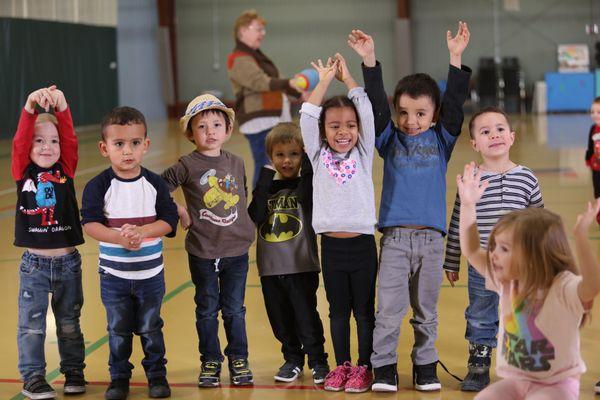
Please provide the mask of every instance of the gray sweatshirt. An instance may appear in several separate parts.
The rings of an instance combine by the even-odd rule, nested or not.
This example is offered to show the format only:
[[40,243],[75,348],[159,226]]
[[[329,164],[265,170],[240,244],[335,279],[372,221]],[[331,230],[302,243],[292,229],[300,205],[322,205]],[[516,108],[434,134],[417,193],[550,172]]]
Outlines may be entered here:
[[[309,103],[303,103],[301,110],[300,124],[306,152],[313,168],[313,215],[312,224],[316,233],[335,232],[353,232],[373,235],[376,222],[372,169],[375,135],[372,107],[367,95],[361,86],[349,91],[348,96],[354,103],[359,115],[360,122],[359,137],[356,146],[347,154],[339,154],[329,147],[326,142],[321,140],[319,132],[319,119],[322,108]],[[335,159],[343,161],[335,163]]]

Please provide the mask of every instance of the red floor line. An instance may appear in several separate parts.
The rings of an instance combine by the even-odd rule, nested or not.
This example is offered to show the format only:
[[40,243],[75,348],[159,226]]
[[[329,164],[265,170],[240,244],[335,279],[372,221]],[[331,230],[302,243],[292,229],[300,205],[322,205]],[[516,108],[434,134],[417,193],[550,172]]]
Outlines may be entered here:
[[[252,389],[267,390],[271,389],[278,390],[323,390],[322,387],[318,387],[313,385],[287,385],[283,384],[279,385],[255,385],[237,386],[230,384],[221,384],[220,386],[214,389],[224,388],[235,389]],[[197,383],[174,383],[170,382],[169,385],[176,388],[196,388],[198,387]],[[88,381],[88,385],[95,386],[108,386],[110,382],[106,381]],[[22,381],[18,379],[4,379],[0,378],[0,383],[7,383],[22,384]],[[130,386],[137,387],[147,387],[147,382],[130,382]],[[62,380],[51,381],[51,384],[63,385],[64,381]],[[210,391],[212,388],[198,388],[201,390],[205,390]]]

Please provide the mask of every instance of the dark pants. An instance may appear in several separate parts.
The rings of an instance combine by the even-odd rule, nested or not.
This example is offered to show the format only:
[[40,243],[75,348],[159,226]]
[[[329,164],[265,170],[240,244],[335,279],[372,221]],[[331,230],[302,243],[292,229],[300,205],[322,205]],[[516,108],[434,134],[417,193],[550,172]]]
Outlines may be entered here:
[[316,292],[319,284],[319,272],[307,272],[303,273],[269,276],[261,277],[262,290],[270,323],[275,336],[282,344],[281,350],[286,361],[294,363],[300,366],[304,366],[304,354],[308,355],[308,365],[311,369],[318,364],[326,364],[328,355],[324,352],[324,334],[322,322],[318,313]]
[[131,379],[131,371],[134,367],[129,361],[132,351],[132,341],[134,333],[140,337],[145,358],[141,361],[148,379],[166,376],[165,344],[162,331],[163,321],[160,316],[160,310],[165,292],[164,271],[150,278],[141,280],[125,279],[114,276],[100,269],[101,297],[107,313],[110,352],[109,361],[109,368],[111,379]]
[[594,193],[594,197],[596,198],[600,197],[600,171],[598,171],[592,170],[593,185]]
[[350,314],[353,313],[357,326],[359,359],[357,364],[371,366],[370,360],[373,340],[375,287],[377,271],[377,253],[374,235],[362,235],[352,238],[342,239],[321,235],[321,255],[324,283],[329,304],[331,334],[337,365],[341,365],[346,361],[351,361],[350,352]]
[[27,251],[23,254],[20,266],[20,280],[18,310],[18,328],[17,339],[19,358],[18,366],[22,379],[26,381],[36,375],[45,375],[45,363],[44,345],[46,333],[46,316],[49,303],[48,293],[52,293],[51,306],[55,317],[61,372],[82,371],[85,366],[84,362],[85,352],[83,335],[80,329],[80,316],[83,300],[80,253],[76,250],[64,256],[52,257],[38,256]]
[[245,315],[246,310],[244,304],[246,279],[248,270],[248,254],[239,256],[217,259],[205,259],[188,254],[190,273],[195,286],[196,320],[196,325],[199,341],[199,350],[202,362],[207,361],[223,361],[218,333],[218,321],[217,317],[220,309],[228,343],[224,351],[225,355],[231,360],[248,357],[248,345],[246,332]]
[[266,165],[270,164],[270,159],[266,153],[265,140],[268,133],[270,129],[265,130],[254,134],[246,134],[244,135],[249,142],[253,158],[254,163],[254,167],[252,189],[254,189],[256,185],[260,172],[261,168]]

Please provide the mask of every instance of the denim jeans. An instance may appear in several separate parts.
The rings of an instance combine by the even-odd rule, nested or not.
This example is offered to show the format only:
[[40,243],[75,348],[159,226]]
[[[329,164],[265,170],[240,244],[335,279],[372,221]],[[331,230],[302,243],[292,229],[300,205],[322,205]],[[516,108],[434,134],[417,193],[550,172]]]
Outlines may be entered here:
[[44,344],[46,333],[46,317],[48,306],[48,294],[52,293],[51,306],[55,317],[61,372],[83,371],[85,354],[84,341],[79,321],[83,300],[81,268],[81,257],[76,249],[73,253],[62,256],[54,257],[38,256],[27,251],[23,254],[20,266],[20,284],[18,306],[18,331],[17,338],[19,358],[18,365],[21,377],[25,381],[36,375],[45,375],[45,363]]
[[232,257],[217,259],[205,259],[188,254],[190,272],[195,288],[194,300],[196,304],[196,325],[199,341],[199,350],[202,362],[207,361],[223,361],[218,333],[218,312],[221,312],[228,344],[223,352],[231,360],[248,357],[248,345],[246,332],[245,315],[246,310],[244,304],[246,279],[248,270],[248,254]]
[[465,316],[467,323],[465,337],[470,343],[479,344],[495,347],[497,346],[497,341],[498,325],[499,321],[498,316],[498,306],[499,298],[496,292],[485,289],[485,278],[478,273],[473,267],[469,265],[468,270],[468,284],[469,304],[465,312]]
[[163,321],[160,316],[161,305],[165,292],[164,271],[150,278],[141,280],[125,279],[114,276],[100,269],[101,298],[107,314],[110,352],[109,361],[109,368],[111,380],[120,379],[130,379],[131,371],[134,367],[129,361],[132,351],[133,334],[140,336],[141,343],[144,354],[142,365],[148,379],[166,376],[165,344],[162,331]]
[[249,142],[253,158],[254,164],[254,171],[253,176],[252,191],[255,187],[260,173],[261,168],[265,165],[270,164],[270,159],[266,153],[265,142],[266,137],[270,129],[269,129],[253,134],[246,134],[244,135]]

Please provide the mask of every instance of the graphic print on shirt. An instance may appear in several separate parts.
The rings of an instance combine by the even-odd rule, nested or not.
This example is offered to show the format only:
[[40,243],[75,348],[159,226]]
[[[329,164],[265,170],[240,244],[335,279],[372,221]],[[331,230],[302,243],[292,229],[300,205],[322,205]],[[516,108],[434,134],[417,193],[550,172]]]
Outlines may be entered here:
[[[436,168],[439,162],[440,152],[436,141],[431,137],[427,137],[423,136],[423,138],[416,138],[419,140],[411,140],[405,143],[401,143],[395,146],[393,153],[392,161],[397,169],[406,169],[415,170]],[[420,135],[426,135],[424,133]]]
[[267,205],[269,218],[261,225],[259,232],[260,237],[267,242],[275,243],[284,242],[292,239],[301,233],[303,225],[298,216],[299,198],[295,195],[284,194],[268,200]]
[[[232,224],[237,220],[238,216],[237,204],[241,198],[236,193],[239,188],[234,176],[227,174],[223,177],[217,177],[215,169],[209,169],[200,179],[200,186],[209,186],[203,197],[203,201],[207,209],[199,209],[199,218],[220,226],[227,226]],[[223,211],[221,211],[221,202],[222,206]]]
[[59,225],[58,221],[54,219],[54,212],[57,201],[54,186],[52,182],[59,184],[64,184],[68,179],[60,175],[60,171],[57,170],[53,173],[45,171],[37,174],[37,186],[31,179],[27,179],[23,185],[22,192],[31,192],[35,193],[35,200],[37,207],[33,209],[27,209],[22,206],[18,207],[22,214],[31,215],[41,215],[41,221],[40,226]]
[[594,133],[595,132],[592,136],[593,146],[593,154],[591,158],[591,168],[595,170],[600,170],[600,127],[596,126],[594,129]]
[[335,180],[337,184],[341,186],[347,183],[356,174],[357,168],[357,164],[356,160],[347,158],[341,159],[334,158],[332,151],[328,148],[321,149],[321,160],[328,172]]
[[535,323],[535,320],[540,311],[541,305],[537,306],[532,309],[526,306],[526,301],[516,305],[515,295],[511,300],[511,313],[504,316],[504,332],[502,352],[506,362],[510,365],[525,371],[546,371],[550,370],[551,366],[549,361],[555,359],[555,349],[553,345],[538,328]]

